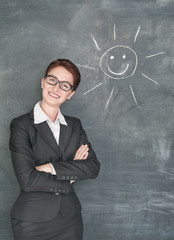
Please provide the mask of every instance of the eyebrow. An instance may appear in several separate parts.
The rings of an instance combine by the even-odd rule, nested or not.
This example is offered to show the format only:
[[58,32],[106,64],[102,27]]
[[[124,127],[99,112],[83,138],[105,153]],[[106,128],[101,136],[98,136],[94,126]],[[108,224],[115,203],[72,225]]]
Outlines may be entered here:
[[47,74],[47,76],[51,76],[59,80],[60,79],[52,74]]

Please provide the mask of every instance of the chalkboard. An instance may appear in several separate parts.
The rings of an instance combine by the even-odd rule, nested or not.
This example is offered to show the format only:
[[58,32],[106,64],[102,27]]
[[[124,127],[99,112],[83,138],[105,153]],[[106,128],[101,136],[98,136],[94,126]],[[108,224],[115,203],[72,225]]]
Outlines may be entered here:
[[0,0],[0,7],[0,114],[0,215],[0,240],[9,240],[13,239],[10,226],[10,210],[18,194],[19,189],[12,166],[10,154],[8,147],[10,122],[13,118],[31,110],[37,101],[41,99],[40,81],[48,64],[53,60],[59,58],[67,58],[78,64],[82,77],[82,82],[73,98],[62,106],[61,110],[65,114],[80,118],[101,164],[100,176],[95,180],[87,180],[76,183],[75,188],[83,206],[84,232],[84,240],[174,240],[174,234],[174,71],[174,1],[166,0],[130,0],[97,0],[91,1],[69,0]]

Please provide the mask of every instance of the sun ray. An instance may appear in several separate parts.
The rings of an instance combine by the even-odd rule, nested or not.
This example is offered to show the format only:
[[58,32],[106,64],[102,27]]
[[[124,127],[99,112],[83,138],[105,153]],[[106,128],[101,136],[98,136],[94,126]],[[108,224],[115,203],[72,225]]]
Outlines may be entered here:
[[104,83],[101,83],[91,89],[84,93],[83,95],[85,95],[98,87]]
[[159,172],[167,174],[171,176],[174,176],[173,174],[167,172],[162,170],[158,170]]
[[[138,57],[136,52],[131,48],[126,45],[116,45],[114,46],[106,49],[102,56],[100,56],[99,62],[99,66],[100,68],[106,76],[112,79],[124,79],[133,76],[137,68],[138,62]],[[113,23],[109,25],[111,33],[111,37],[112,41],[117,41],[117,23]],[[92,39],[92,43],[97,51],[102,51],[103,47],[100,48],[100,41],[98,45],[98,40],[95,39],[94,35],[89,32],[88,33]],[[105,101],[106,101],[104,108],[107,109],[109,104],[111,104],[111,99],[114,93],[115,96],[115,87],[112,86],[112,91],[110,88],[110,94]],[[142,32],[142,27],[137,25],[136,30],[137,30],[133,37],[134,37],[133,41],[135,45]],[[127,85],[131,94],[136,105],[137,106],[139,107],[139,103],[137,101],[133,86],[128,83],[127,84],[129,85]],[[158,56],[166,53],[167,52],[161,50],[161,52],[155,52],[150,55],[144,56],[144,60],[150,58]],[[97,70],[97,65],[91,66],[81,64],[77,64],[77,66],[85,68],[91,70]],[[156,81],[154,80],[150,77],[141,72],[138,74],[140,74],[145,78],[157,85],[161,85]],[[89,93],[97,88],[103,84],[102,82],[82,94],[85,95]],[[114,62],[113,60],[115,59],[115,64],[119,63],[118,64],[115,69],[119,69],[119,71],[114,71],[113,65],[110,65]],[[120,63],[124,66],[124,70],[120,68]],[[116,61],[120,56],[121,61]]]
[[160,84],[158,83],[154,80],[142,73],[141,72],[142,76],[143,76],[149,80],[153,82],[158,85]]
[[114,23],[114,40],[116,40],[116,25]]
[[84,65],[78,64],[76,64],[77,66],[90,69],[95,70],[95,68]]
[[129,85],[133,98],[137,106],[138,106],[138,104],[134,93],[133,89],[131,85]]
[[100,47],[99,47],[97,42],[91,33],[89,33],[94,42],[97,49],[97,50],[101,51]]
[[161,52],[159,53],[158,53],[151,55],[145,57],[145,58],[149,58],[159,55],[164,54],[166,52]]
[[134,39],[134,43],[135,43],[140,30],[140,26],[139,26]]
[[107,108],[111,98],[113,94],[115,88],[113,86],[113,90],[112,88],[111,93],[105,107],[105,110]]

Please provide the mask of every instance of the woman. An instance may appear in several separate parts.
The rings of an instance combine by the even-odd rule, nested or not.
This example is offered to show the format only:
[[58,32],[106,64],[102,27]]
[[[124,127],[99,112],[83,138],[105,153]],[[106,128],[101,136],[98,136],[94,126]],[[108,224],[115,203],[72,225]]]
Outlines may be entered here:
[[42,96],[42,100],[36,104],[33,110],[28,113],[13,119],[10,126],[11,135],[9,144],[15,173],[21,189],[20,193],[11,211],[12,227],[15,240],[26,240],[30,239],[35,240],[82,240],[83,236],[83,226],[81,212],[81,205],[74,191],[73,183],[79,180],[96,178],[99,172],[100,165],[83,129],[79,119],[63,115],[60,111],[60,105],[73,96],[80,82],[80,74],[78,69],[71,61],[64,59],[59,59],[50,63],[46,70],[44,78],[41,79]]

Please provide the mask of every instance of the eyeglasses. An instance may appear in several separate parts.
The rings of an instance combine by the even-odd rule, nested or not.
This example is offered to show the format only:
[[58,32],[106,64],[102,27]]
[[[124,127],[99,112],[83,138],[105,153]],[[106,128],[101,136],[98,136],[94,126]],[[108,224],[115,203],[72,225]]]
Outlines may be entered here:
[[76,88],[68,82],[66,81],[58,81],[60,80],[56,77],[51,75],[46,75],[45,78],[46,82],[50,85],[55,86],[58,82],[59,84],[60,89],[64,90],[62,91],[67,91],[72,90],[72,91]]

